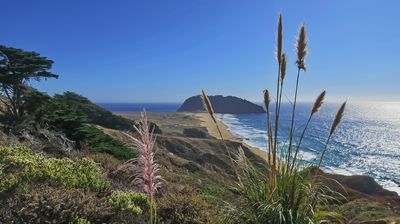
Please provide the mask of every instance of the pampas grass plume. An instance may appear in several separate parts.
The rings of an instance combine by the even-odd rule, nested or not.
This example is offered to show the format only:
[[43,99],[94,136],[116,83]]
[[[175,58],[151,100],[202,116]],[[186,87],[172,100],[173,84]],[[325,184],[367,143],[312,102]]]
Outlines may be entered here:
[[314,114],[319,111],[319,110],[324,102],[325,97],[326,93],[326,91],[323,91],[317,98],[315,102],[314,103],[311,114]]
[[208,97],[205,93],[203,89],[201,92],[201,96],[204,107],[206,110],[210,115],[214,122],[216,122],[215,116],[214,115],[214,111],[211,103]]
[[299,69],[303,69],[305,71],[306,69],[305,60],[304,60],[308,53],[307,47],[307,43],[306,30],[304,23],[300,28],[296,44],[297,59],[296,63]]
[[276,55],[278,63],[281,64],[282,54],[282,49],[283,33],[282,16],[281,12],[279,15],[278,24],[277,41],[277,46]]
[[282,86],[286,73],[286,54],[282,54],[281,60],[280,75],[281,84]]
[[263,91],[264,95],[264,101],[265,107],[267,110],[267,111],[269,110],[270,100],[270,95],[268,90],[267,89]]
[[141,121],[139,127],[134,126],[140,137],[136,138],[132,137],[134,146],[135,146],[139,154],[138,158],[136,160],[137,163],[134,169],[134,177],[133,183],[145,192],[152,202],[154,195],[161,186],[162,177],[158,174],[159,170],[159,166],[154,160],[154,155],[153,150],[155,143],[155,138],[151,129],[150,131],[147,115],[145,110],[141,115]]
[[330,131],[330,135],[332,135],[335,131],[337,127],[341,121],[342,118],[344,113],[346,104],[348,102],[344,102],[340,107],[336,114],[335,118]]

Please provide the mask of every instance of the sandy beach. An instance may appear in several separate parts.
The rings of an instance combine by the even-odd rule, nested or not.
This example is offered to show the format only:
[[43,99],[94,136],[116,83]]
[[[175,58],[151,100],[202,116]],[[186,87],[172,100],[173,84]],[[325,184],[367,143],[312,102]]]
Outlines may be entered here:
[[[218,120],[217,121],[218,125],[220,129],[222,136],[225,140],[235,141],[239,142],[249,148],[257,155],[267,160],[267,153],[259,148],[253,147],[245,143],[240,139],[235,136],[229,131],[227,126],[222,122]],[[200,125],[206,128],[209,134],[214,137],[218,139],[221,139],[220,135],[215,124],[208,113],[193,113],[193,116],[201,121]]]

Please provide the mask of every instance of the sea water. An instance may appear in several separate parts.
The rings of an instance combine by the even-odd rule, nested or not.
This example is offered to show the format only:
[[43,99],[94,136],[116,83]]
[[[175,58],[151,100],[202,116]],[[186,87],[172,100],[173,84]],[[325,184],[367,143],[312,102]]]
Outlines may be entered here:
[[104,108],[113,112],[143,112],[143,110],[145,110],[151,113],[159,113],[176,112],[180,106],[182,104],[180,103],[95,103],[98,105]]
[[[400,103],[380,103],[351,103],[347,105],[343,119],[330,141],[328,148],[321,166],[324,171],[347,175],[359,174],[371,176],[387,189],[400,193]],[[312,119],[300,149],[302,159],[309,163],[318,163],[330,130],[331,125],[339,104],[326,104]],[[242,139],[249,145],[265,150],[267,146],[267,129],[266,114],[243,114],[239,115],[219,114],[218,118],[224,123],[233,134]],[[280,126],[278,137],[282,144],[287,144],[290,130],[292,109],[291,104],[282,104],[279,122]],[[295,118],[296,130],[296,142],[310,114],[312,103],[302,103],[297,105]]]

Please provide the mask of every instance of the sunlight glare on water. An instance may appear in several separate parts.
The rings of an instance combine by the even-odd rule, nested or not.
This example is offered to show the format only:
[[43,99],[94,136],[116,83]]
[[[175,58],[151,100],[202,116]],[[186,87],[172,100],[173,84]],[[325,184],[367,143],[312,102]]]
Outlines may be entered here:
[[[386,188],[400,193],[400,103],[394,102],[383,103],[379,102],[372,102],[370,103],[351,103],[347,106],[343,120],[333,137],[330,144],[324,160],[322,166],[325,171],[349,175],[355,174],[366,175],[373,177]],[[301,148],[301,154],[303,159],[309,162],[316,162],[319,158],[328,134],[332,122],[339,105],[337,104],[328,104],[322,108],[320,112],[313,118]],[[266,150],[266,118],[265,114],[257,114],[231,115],[223,114],[218,117],[227,125],[231,132],[251,145]],[[282,106],[280,122],[279,138],[283,141],[287,140],[290,127],[290,119],[291,109],[290,105],[286,104]],[[311,104],[302,103],[298,105],[296,120],[296,125],[301,131],[310,112]]]

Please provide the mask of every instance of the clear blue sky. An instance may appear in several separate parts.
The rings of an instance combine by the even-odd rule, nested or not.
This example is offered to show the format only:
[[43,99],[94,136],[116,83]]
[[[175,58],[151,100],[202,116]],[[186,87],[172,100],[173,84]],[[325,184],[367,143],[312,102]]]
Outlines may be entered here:
[[[294,41],[299,25],[304,21],[308,29],[310,55],[307,59],[308,71],[301,78],[300,101],[312,100],[324,88],[328,93],[328,100],[333,101],[348,99],[352,101],[363,100],[400,101],[400,0],[394,0],[241,0],[130,0],[120,1],[80,0],[57,1],[53,0],[2,1],[1,14],[0,44],[36,51],[55,61],[53,71],[61,75],[58,80],[44,81],[34,86],[51,94],[71,90],[88,97],[95,102],[180,102],[189,96],[197,94],[203,88],[210,94],[236,95],[254,101],[262,101],[262,89],[274,87],[277,66],[274,57],[277,13],[282,11],[284,18],[284,49],[289,55],[289,63],[287,88],[294,89],[295,67]],[[291,96],[293,92],[287,89],[285,93]]]

